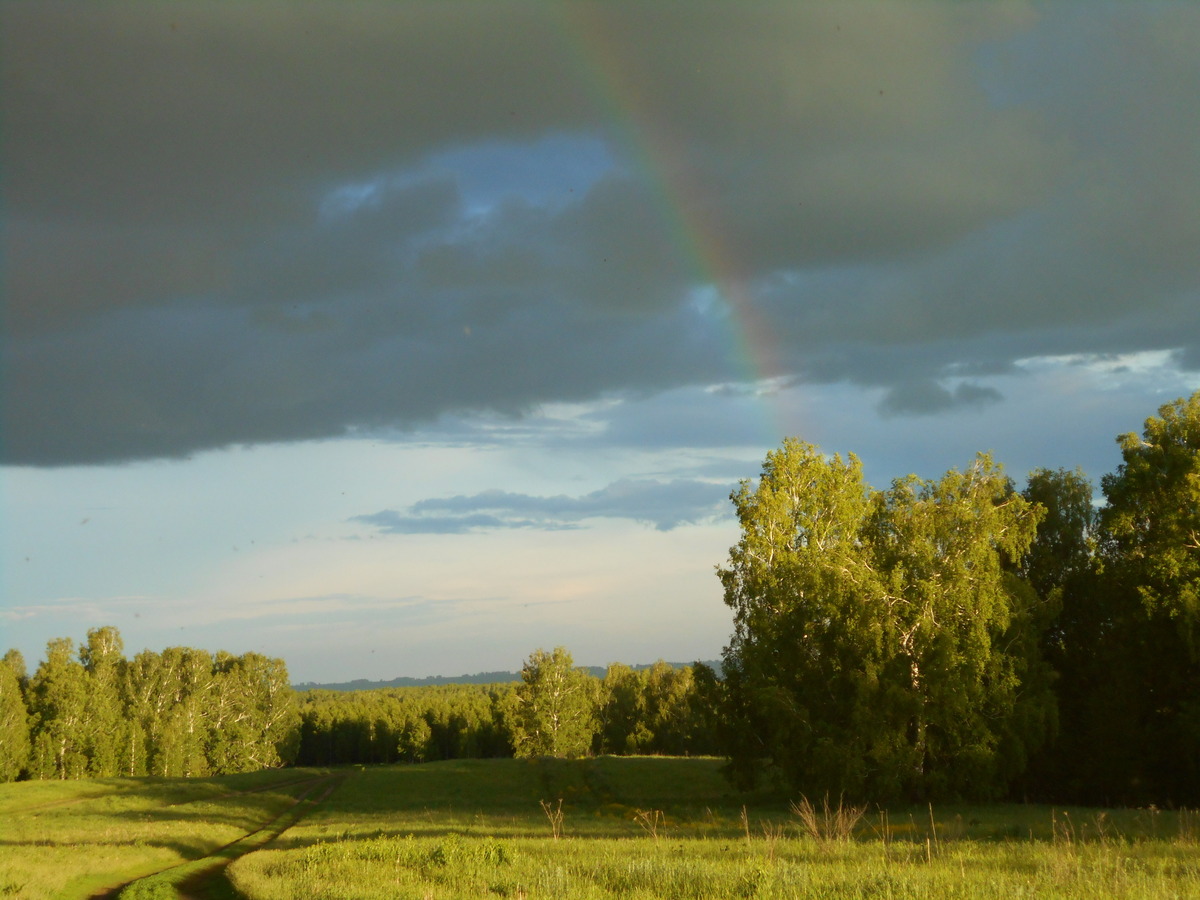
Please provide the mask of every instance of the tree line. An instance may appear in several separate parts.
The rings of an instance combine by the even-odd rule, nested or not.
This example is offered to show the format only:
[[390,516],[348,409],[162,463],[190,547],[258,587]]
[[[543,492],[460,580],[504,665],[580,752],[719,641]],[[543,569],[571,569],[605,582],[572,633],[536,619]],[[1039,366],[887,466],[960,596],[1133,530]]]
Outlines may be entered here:
[[570,653],[561,647],[551,652],[537,650],[524,662],[519,683],[462,684],[353,691],[310,690],[299,693],[301,740],[296,762],[303,765],[414,762],[459,758],[527,756],[582,756],[590,753],[679,755],[711,753],[715,750],[690,667],[675,667],[661,661],[643,670],[614,662],[600,679],[574,663]]
[[697,680],[732,778],[746,786],[765,778],[811,796],[827,792],[876,801],[895,799],[1032,797],[1093,803],[1200,802],[1200,392],[1161,407],[1141,433],[1118,437],[1123,463],[1100,482],[1104,503],[1094,503],[1092,484],[1081,471],[1036,469],[1021,492],[987,454],[935,481],[909,476],[880,491],[865,483],[857,457],[827,456],[794,438],[768,454],[757,483],[744,482],[732,496],[742,535],[718,573],[734,618],[734,632],[723,654],[723,679],[698,666]]
[[466,758],[590,754],[699,754],[715,752],[690,667],[676,667],[661,661],[641,670],[613,663],[601,679],[576,666],[567,650],[535,651],[525,663],[520,683],[462,684],[349,691],[291,689],[284,661],[250,653],[238,656],[177,646],[124,659],[122,638],[115,627],[92,628],[79,648],[67,637],[50,641],[44,661],[30,677],[19,652],[10,650],[0,661],[0,780],[122,776],[202,776],[286,765],[380,764]]
[[10,649],[0,662],[0,782],[21,777],[67,779],[124,775],[195,776],[249,771],[293,763],[299,739],[299,714],[284,662],[254,653],[239,655],[181,647],[139,653],[132,660],[124,658],[122,638],[114,626],[89,629],[86,642],[77,648],[69,637],[49,641],[45,658],[30,677],[20,653]]

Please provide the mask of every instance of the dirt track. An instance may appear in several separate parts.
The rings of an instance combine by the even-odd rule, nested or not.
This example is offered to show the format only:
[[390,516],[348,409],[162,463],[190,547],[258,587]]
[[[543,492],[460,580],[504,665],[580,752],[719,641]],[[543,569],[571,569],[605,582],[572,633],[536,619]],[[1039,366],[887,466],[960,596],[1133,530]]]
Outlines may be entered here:
[[[288,807],[264,822],[257,828],[244,834],[236,840],[216,849],[205,857],[176,864],[132,880],[139,881],[185,867],[198,869],[183,880],[177,888],[181,900],[211,900],[211,898],[236,896],[225,879],[225,869],[235,860],[266,845],[304,818],[311,809],[297,814],[296,807],[306,802],[314,807],[329,797],[346,777],[339,774],[300,779],[243,792],[233,792],[222,797],[231,797],[275,788],[300,785],[307,786]],[[92,894],[88,900],[114,900],[131,881],[126,881],[103,889]],[[323,786],[325,790],[314,800],[307,799]]]

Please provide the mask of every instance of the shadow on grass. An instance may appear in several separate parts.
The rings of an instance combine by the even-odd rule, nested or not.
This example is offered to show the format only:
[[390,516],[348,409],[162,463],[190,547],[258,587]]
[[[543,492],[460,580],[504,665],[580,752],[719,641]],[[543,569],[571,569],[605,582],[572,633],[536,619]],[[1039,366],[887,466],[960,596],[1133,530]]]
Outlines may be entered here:
[[133,897],[180,896],[187,897],[236,896],[224,875],[225,870],[231,862],[250,852],[265,847],[298,822],[318,804],[327,799],[345,779],[345,775],[332,774],[295,783],[304,787],[285,808],[264,821],[256,822],[254,828],[237,839],[206,854],[172,866],[158,872],[94,894],[90,900],[106,900],[119,897]]

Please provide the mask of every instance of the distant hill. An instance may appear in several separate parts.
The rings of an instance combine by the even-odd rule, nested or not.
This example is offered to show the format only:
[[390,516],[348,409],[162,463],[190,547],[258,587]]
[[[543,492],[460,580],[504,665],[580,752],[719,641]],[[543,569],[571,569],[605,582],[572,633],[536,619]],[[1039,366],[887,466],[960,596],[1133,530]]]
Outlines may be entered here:
[[[493,671],[455,676],[401,677],[389,680],[372,681],[365,679],[356,679],[348,682],[332,683],[304,682],[292,685],[298,691],[315,690],[327,690],[348,692],[389,688],[435,686],[457,684],[495,684],[521,681],[521,673],[509,671]],[[587,666],[581,667],[597,678],[604,678],[608,667]],[[643,670],[651,668],[654,663],[630,665],[633,670]],[[703,661],[717,671],[721,672],[721,661]],[[670,667],[681,668],[693,665],[693,663],[669,662]]]

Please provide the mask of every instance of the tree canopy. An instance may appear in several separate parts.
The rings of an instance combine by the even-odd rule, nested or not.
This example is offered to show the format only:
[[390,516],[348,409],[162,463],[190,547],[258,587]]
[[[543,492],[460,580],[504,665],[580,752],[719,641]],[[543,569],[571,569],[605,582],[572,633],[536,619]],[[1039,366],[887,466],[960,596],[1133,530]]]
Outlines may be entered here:
[[933,482],[909,475],[881,491],[866,485],[856,457],[829,456],[793,438],[768,455],[757,483],[745,482],[732,494],[742,536],[718,572],[735,627],[724,657],[724,677],[697,667],[697,691],[715,709],[709,720],[736,779],[746,784],[769,772],[791,788],[852,794],[873,800],[943,796],[995,797],[1005,792],[1081,802],[1197,802],[1200,798],[1200,397],[1199,393],[1162,406],[1138,433],[1118,437],[1123,463],[1101,481],[1102,505],[1083,471],[1036,469],[1020,494],[986,454]]
[[250,653],[239,656],[181,647],[168,648],[160,653],[145,650],[129,661],[123,655],[123,641],[115,626],[90,629],[85,643],[77,647],[69,637],[49,641],[45,658],[30,677],[24,678],[24,661],[11,650],[0,664],[0,780],[12,780],[24,774],[34,778],[68,778],[151,775],[184,776],[231,773],[290,764],[296,756],[300,720],[284,661]]
[[556,647],[552,653],[539,649],[529,656],[522,669],[522,681],[516,690],[512,717],[515,752],[517,756],[580,756],[590,752],[596,728],[596,694],[593,677],[575,667],[571,654],[564,647]]
[[726,715],[731,719],[731,765],[743,782],[751,782],[767,764],[792,788],[878,798],[1000,792],[1012,757],[1025,755],[1046,737],[1051,715],[1048,691],[1019,691],[1037,665],[1035,630],[1044,624],[1034,592],[1024,589],[1010,569],[1033,542],[1041,511],[1014,491],[1001,469],[983,454],[965,471],[952,471],[936,482],[909,476],[878,492],[865,483],[857,457],[824,456],[812,445],[792,439],[768,454],[758,483],[743,482],[732,497],[743,535],[718,573],[734,617],[734,635],[724,654]]
[[[1105,756],[1091,761],[1110,792],[1123,799],[1166,798],[1182,803],[1200,800],[1200,393],[1166,404],[1146,420],[1141,436],[1131,433],[1118,437],[1123,463],[1100,483],[1107,502],[1099,514],[1097,572],[1093,592],[1099,603],[1094,659],[1106,668],[1099,676],[1114,687],[1107,701],[1085,718],[1086,732]],[[1110,728],[1115,715],[1127,726]]]

